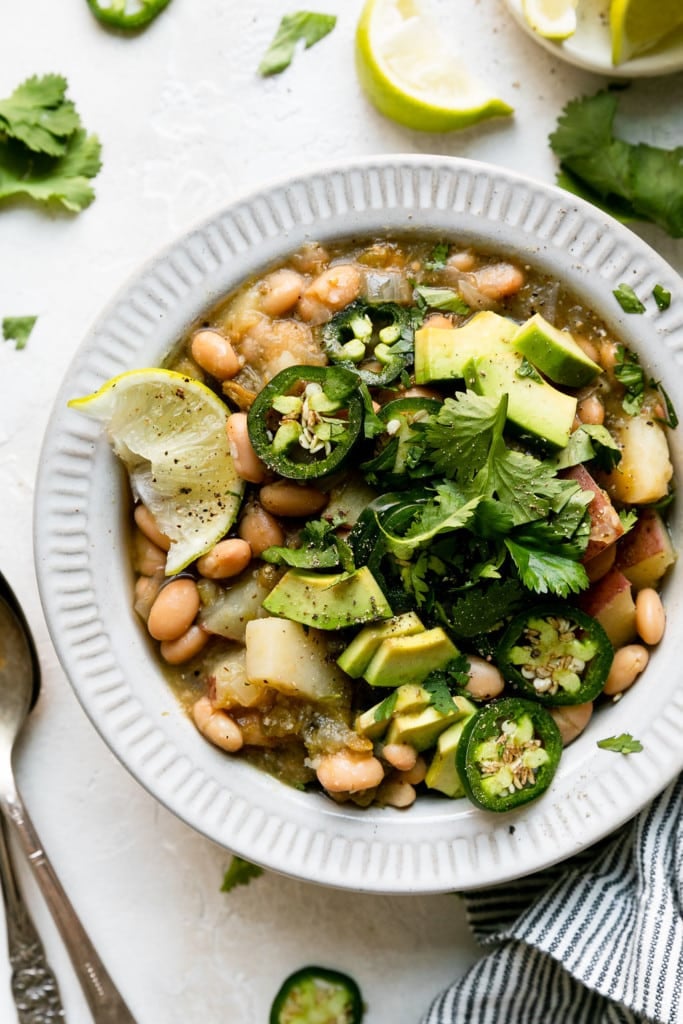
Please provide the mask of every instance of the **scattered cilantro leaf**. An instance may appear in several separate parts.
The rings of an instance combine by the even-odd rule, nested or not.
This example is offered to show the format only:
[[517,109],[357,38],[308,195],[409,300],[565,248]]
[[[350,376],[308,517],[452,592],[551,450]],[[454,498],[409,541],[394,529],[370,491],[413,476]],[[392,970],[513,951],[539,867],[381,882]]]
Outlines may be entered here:
[[629,314],[641,314],[645,312],[646,307],[640,300],[631,286],[625,283],[621,283],[613,292],[614,296],[623,310]]
[[449,288],[434,287],[423,285],[416,285],[415,292],[428,308],[438,309],[456,313],[460,315],[467,315],[472,311],[456,290]]
[[346,571],[353,571],[355,567],[353,555],[349,544],[335,533],[335,524],[321,519],[309,521],[300,532],[297,547],[272,546],[264,550],[261,556],[264,561],[273,564],[314,570],[332,568],[340,566]]
[[666,289],[660,284],[655,284],[652,294],[655,300],[656,304],[660,311],[663,311],[669,308],[671,301],[671,292]]
[[626,413],[633,416],[638,414],[643,406],[645,391],[645,377],[644,372],[635,353],[629,352],[620,344],[617,349],[614,373],[617,380],[627,389],[622,402],[622,407]]
[[621,509],[617,512],[622,525],[624,534],[628,533],[636,524],[638,520],[638,513],[633,509],[625,510],[627,509]]
[[264,873],[262,868],[234,854],[230,865],[225,873],[220,890],[222,892],[229,892],[236,887],[240,885],[246,885],[253,879],[260,876]]
[[483,583],[468,590],[455,600],[448,610],[447,617],[449,626],[457,636],[468,638],[491,631],[507,617],[514,614],[522,608],[529,596],[518,579],[509,577],[495,584]]
[[515,376],[522,378],[528,378],[535,381],[542,382],[541,376],[532,364],[523,356],[522,362],[515,371]]
[[381,722],[390,719],[396,707],[398,696],[398,690],[396,689],[378,705],[376,706],[373,717],[375,722]]
[[674,237],[683,237],[683,146],[672,150],[641,144],[631,144],[613,135],[613,126],[618,100],[613,91],[603,91],[591,97],[576,98],[565,107],[549,140],[551,148],[560,161],[559,185],[590,199],[592,193],[612,211],[615,206],[623,219],[646,219],[654,222]]
[[70,136],[65,153],[62,157],[52,158],[37,154],[32,158],[28,155],[25,147],[12,139],[0,144],[0,200],[21,195],[25,195],[39,202],[56,201],[72,212],[79,212],[93,201],[95,193],[88,179],[95,177],[101,166],[99,141],[96,135],[87,135],[84,130],[78,130]]
[[0,101],[0,134],[18,140],[33,152],[46,154],[53,157],[63,156],[67,149],[67,140],[80,126],[80,119],[72,102],[65,99],[67,84],[66,79],[59,75],[50,74],[40,77],[34,76],[21,83],[8,98]]
[[679,419],[669,395],[660,382],[654,382],[664,402],[666,413],[664,417],[660,418],[660,422],[674,430],[678,425]]
[[319,41],[332,31],[336,24],[336,16],[313,12],[300,11],[283,16],[275,35],[258,68],[259,73],[264,77],[280,73],[289,66],[295,54],[297,43],[303,40],[306,50]]
[[623,733],[618,736],[614,736],[597,741],[597,745],[599,748],[623,754],[629,754],[643,751],[643,747],[641,742],[628,733]]
[[386,425],[374,411],[373,400],[366,382],[360,382],[359,386],[359,390],[363,399],[364,407],[363,431],[365,439],[371,439],[386,432]]
[[508,538],[504,542],[510,554],[524,586],[540,594],[550,593],[560,597],[566,597],[571,593],[577,593],[586,588],[589,582],[584,566],[579,562],[555,553],[527,546]]
[[26,316],[22,317],[10,317],[2,319],[2,330],[4,341],[15,341],[15,348],[18,350],[25,348],[34,326],[37,320],[37,316]]
[[607,428],[602,425],[594,424],[583,424],[571,434],[567,446],[554,457],[553,464],[559,470],[583,463],[594,461],[601,470],[608,472],[618,464],[622,456],[621,450]]
[[440,714],[448,714],[454,710],[453,695],[464,688],[469,680],[469,661],[464,655],[460,654],[452,660],[441,670],[433,670],[422,683],[423,688],[431,695],[431,704]]
[[436,271],[443,270],[446,266],[449,247],[447,242],[439,242],[433,248],[424,264],[424,268],[429,271]]

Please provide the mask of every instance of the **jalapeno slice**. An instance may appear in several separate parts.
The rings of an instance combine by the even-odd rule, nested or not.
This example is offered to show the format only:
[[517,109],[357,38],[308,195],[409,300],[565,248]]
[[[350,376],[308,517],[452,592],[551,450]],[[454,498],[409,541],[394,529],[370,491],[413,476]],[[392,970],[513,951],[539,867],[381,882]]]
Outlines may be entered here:
[[473,803],[483,809],[495,812],[509,811],[534,800],[548,788],[556,771],[562,752],[562,740],[558,729],[549,712],[537,703],[519,698],[505,698],[492,702],[477,712],[466,724],[456,753],[456,766],[467,795]]
[[613,647],[602,626],[589,615],[567,604],[554,603],[534,607],[516,616],[509,624],[500,642],[497,653],[497,661],[500,669],[517,691],[547,705],[563,705],[580,704],[594,699],[601,691],[607,678],[614,655]]
[[363,399],[359,391],[357,376],[341,367],[322,367],[301,365],[287,368],[276,375],[260,392],[249,410],[247,423],[249,436],[255,452],[269,468],[283,477],[296,480],[310,480],[324,477],[338,469],[349,455],[361,432],[364,413]]
[[334,315],[322,328],[322,345],[331,362],[356,372],[369,387],[381,387],[393,382],[413,360],[414,350],[414,332],[408,311],[396,303],[388,302],[371,305],[359,299]]
[[169,4],[171,0],[139,0],[138,10],[126,12],[126,0],[112,0],[104,6],[97,0],[87,0],[88,6],[96,18],[101,22],[111,27],[126,30],[136,30],[144,27],[148,24]]
[[363,1004],[359,987],[353,979],[344,973],[317,966],[308,966],[294,973],[284,981],[273,1002],[269,1020],[270,1024],[349,1024],[360,1024],[363,1016]]
[[[415,424],[438,412],[442,403],[435,399],[416,396],[391,400],[379,410],[378,416],[386,425],[386,433],[378,438],[378,451],[374,458],[360,466],[367,481],[389,487],[400,486],[408,479],[412,484],[420,476],[433,476],[433,467],[427,461],[422,472],[418,466],[419,458],[419,449],[415,444],[417,434],[413,428]],[[410,477],[405,476],[410,469]]]

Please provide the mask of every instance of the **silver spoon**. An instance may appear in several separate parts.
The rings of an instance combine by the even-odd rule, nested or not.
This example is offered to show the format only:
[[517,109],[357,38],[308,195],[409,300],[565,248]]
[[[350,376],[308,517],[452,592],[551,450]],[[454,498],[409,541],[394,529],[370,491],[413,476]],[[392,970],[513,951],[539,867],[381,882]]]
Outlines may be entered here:
[[109,976],[75,912],[48,859],[17,791],[12,768],[13,745],[37,697],[40,686],[40,672],[34,645],[24,615],[8,583],[0,572],[0,812],[2,816],[0,842],[0,873],[6,910],[8,939],[13,970],[12,988],[21,1024],[49,1024],[64,1020],[55,979],[46,962],[40,942],[17,887],[4,830],[7,826],[12,829],[24,851],[70,956],[95,1024],[137,1024]]

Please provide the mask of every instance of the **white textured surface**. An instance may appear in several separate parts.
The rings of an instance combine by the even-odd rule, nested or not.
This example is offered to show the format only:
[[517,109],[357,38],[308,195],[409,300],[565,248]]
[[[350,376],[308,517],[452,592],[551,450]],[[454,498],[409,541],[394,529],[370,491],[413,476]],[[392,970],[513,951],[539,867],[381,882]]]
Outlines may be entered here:
[[[335,33],[300,58],[282,78],[262,82],[253,72],[282,12],[296,8],[274,0],[245,4],[232,0],[175,0],[152,28],[135,40],[106,35],[93,23],[84,1],[22,0],[4,21],[0,97],[31,73],[64,72],[86,125],[103,137],[104,161],[94,206],[76,218],[43,214],[26,204],[0,209],[0,316],[36,314],[41,316],[25,352],[0,344],[0,509],[2,564],[35,627],[45,684],[17,759],[18,779],[33,819],[66,887],[140,1024],[265,1021],[273,993],[286,972],[314,959],[348,969],[359,979],[369,1004],[368,1024],[415,1021],[433,993],[475,956],[455,897],[367,897],[321,889],[269,875],[225,897],[218,890],[227,854],[160,808],[117,763],[87,721],[58,666],[42,618],[32,571],[31,504],[38,451],[52,401],[67,366],[91,322],[136,267],[179,233],[246,191],[276,178],[345,156],[387,152],[432,152],[476,156],[551,182],[554,163],[545,143],[560,108],[570,97],[599,88],[606,80],[561,64],[520,33],[497,0],[441,4],[455,54],[465,54],[517,108],[517,118],[448,137],[423,136],[389,124],[371,109],[359,93],[353,68],[352,37],[360,1],[327,0],[318,7],[341,15]],[[622,103],[637,119],[631,134],[662,145],[680,144],[683,77],[642,82]],[[86,1024],[90,1019],[44,906],[23,871],[32,907],[62,985],[69,1024]],[[642,232],[679,270],[683,268],[683,245],[648,227]],[[14,1022],[4,965],[0,988],[0,1021]]]

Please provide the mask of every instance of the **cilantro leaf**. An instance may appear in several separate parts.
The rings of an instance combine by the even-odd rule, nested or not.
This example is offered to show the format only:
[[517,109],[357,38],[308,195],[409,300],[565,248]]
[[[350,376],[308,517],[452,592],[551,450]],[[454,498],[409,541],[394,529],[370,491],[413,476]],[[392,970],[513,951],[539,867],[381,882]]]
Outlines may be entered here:
[[336,25],[336,16],[313,12],[300,11],[283,16],[277,31],[258,68],[259,73],[264,77],[280,73],[288,67],[294,57],[297,43],[303,40],[306,50],[330,33]]
[[396,689],[378,705],[376,706],[373,717],[375,722],[381,722],[390,719],[396,707],[398,697],[398,690]]
[[669,308],[671,301],[671,292],[666,289],[660,284],[655,284],[652,294],[660,311],[663,311]]
[[260,876],[264,873],[262,868],[234,854],[232,860],[225,874],[220,889],[221,892],[229,892],[236,887],[240,885],[246,885],[253,879]]
[[473,479],[485,465],[489,455],[494,429],[499,429],[506,416],[505,402],[498,403],[489,398],[468,391],[453,398],[446,398],[438,414],[424,422],[423,431],[427,458],[432,462],[437,474],[456,479],[462,484]]
[[431,671],[422,684],[423,688],[431,695],[431,704],[440,714],[450,714],[454,709],[453,695],[466,686],[469,680],[470,663],[464,655],[460,654],[446,665],[444,669]]
[[14,340],[16,350],[25,348],[33,328],[37,320],[37,316],[26,316],[24,317],[10,317],[2,319],[2,331],[4,340]]
[[529,596],[517,578],[509,577],[493,584],[483,583],[472,588],[456,599],[447,611],[448,624],[454,634],[461,637],[470,638],[491,631],[508,616],[514,614],[522,608]]
[[641,742],[628,733],[622,733],[622,734],[597,741],[597,746],[602,749],[625,754],[641,752],[643,747]]
[[654,382],[664,402],[666,410],[666,415],[659,420],[672,429],[678,427],[679,419],[669,395],[660,382]]
[[72,102],[65,99],[67,83],[62,76],[51,74],[40,77],[33,76],[18,86],[8,98],[0,101],[0,133],[18,140],[35,153],[44,153],[54,157],[63,156],[67,149],[67,140],[80,126],[80,119]]
[[599,468],[608,472],[618,464],[622,456],[621,450],[607,428],[603,425],[593,424],[583,424],[571,434],[567,446],[554,457],[553,464],[559,470],[583,463],[594,461]]
[[618,345],[614,373],[616,378],[624,387],[626,392],[622,401],[622,407],[626,413],[633,416],[637,415],[643,406],[645,391],[645,377],[644,372],[635,353],[628,352],[623,346]]
[[614,296],[623,310],[629,314],[640,314],[644,313],[646,308],[636,294],[632,287],[625,283],[621,283],[613,292]]
[[580,563],[562,555],[524,545],[507,537],[504,543],[510,554],[524,586],[540,594],[551,593],[560,597],[567,597],[569,593],[578,593],[590,584],[584,566]]
[[480,500],[479,496],[467,500],[454,484],[445,481],[436,487],[436,497],[423,504],[408,529],[401,535],[381,526],[380,527],[387,541],[388,548],[398,557],[409,558],[413,551],[422,546],[441,533],[461,529],[469,523]]
[[613,135],[613,124],[618,101],[614,92],[603,91],[594,96],[575,99],[565,107],[549,140],[552,149],[560,161],[561,172],[557,181],[564,187],[590,199],[595,195],[623,217],[651,220],[674,237],[683,237],[683,146],[671,150],[643,144],[631,144]]
[[433,248],[424,264],[425,269],[431,271],[436,271],[443,270],[446,266],[449,247],[447,242],[439,242]]
[[101,148],[97,135],[87,135],[84,130],[78,130],[70,136],[65,153],[62,157],[50,158],[45,155],[36,155],[34,159],[27,159],[25,147],[10,139],[0,145],[0,200],[21,195],[25,195],[39,202],[56,201],[72,212],[78,212],[88,206],[94,199],[94,191],[88,180],[97,174],[101,166],[100,154]]
[[424,302],[427,307],[437,309],[454,312],[460,315],[467,315],[472,311],[456,290],[450,288],[434,287],[423,285],[416,285],[415,290],[416,295]]
[[353,571],[355,567],[353,554],[348,543],[336,535],[334,524],[321,519],[308,522],[299,533],[298,547],[272,546],[262,551],[261,558],[268,563],[306,569],[323,569],[341,566],[346,571]]

